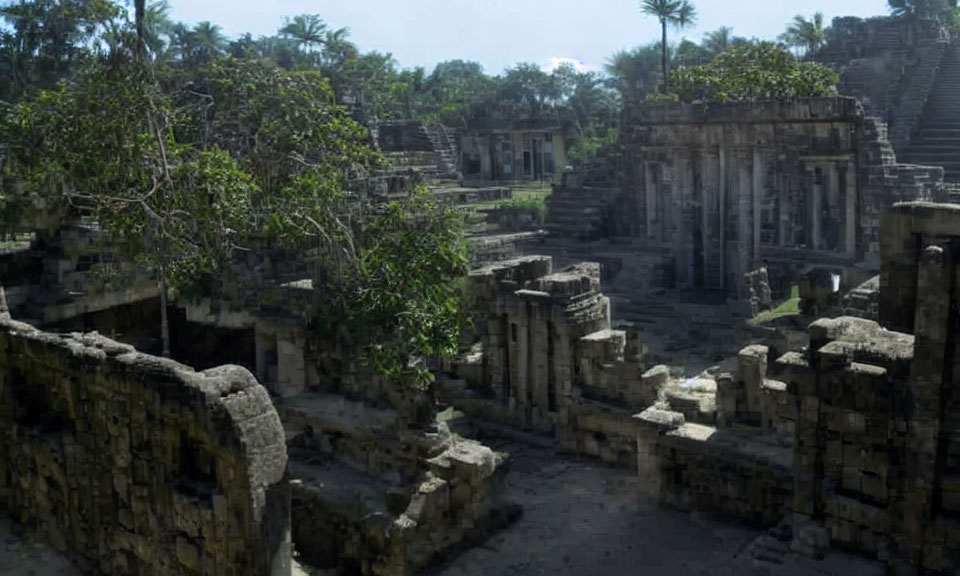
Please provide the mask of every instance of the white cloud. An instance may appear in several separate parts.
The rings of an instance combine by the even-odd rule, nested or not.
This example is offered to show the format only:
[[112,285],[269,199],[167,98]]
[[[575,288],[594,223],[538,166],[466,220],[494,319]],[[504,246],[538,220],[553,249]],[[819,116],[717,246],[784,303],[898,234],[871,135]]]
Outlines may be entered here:
[[563,57],[553,57],[549,59],[549,63],[541,67],[544,72],[548,73],[552,72],[563,64],[571,64],[576,71],[582,73],[600,71],[600,66],[588,65],[578,59]]

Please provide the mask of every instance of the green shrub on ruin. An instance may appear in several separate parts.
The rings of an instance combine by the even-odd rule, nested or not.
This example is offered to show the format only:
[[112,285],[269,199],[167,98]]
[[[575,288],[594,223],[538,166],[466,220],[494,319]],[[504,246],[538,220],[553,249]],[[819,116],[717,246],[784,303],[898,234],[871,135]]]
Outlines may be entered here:
[[768,42],[759,42],[735,46],[721,53],[709,64],[674,70],[671,75],[672,87],[679,100],[683,102],[706,101],[752,101],[835,95],[838,76],[833,70],[819,63],[798,61],[783,44]]

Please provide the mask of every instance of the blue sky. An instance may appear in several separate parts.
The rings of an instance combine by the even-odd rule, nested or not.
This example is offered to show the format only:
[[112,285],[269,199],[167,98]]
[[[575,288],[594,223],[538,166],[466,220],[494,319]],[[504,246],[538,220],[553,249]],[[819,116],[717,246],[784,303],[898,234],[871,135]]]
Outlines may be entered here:
[[[169,0],[173,18],[189,23],[208,20],[220,25],[229,37],[249,32],[256,36],[273,34],[283,23],[284,16],[316,12],[330,27],[350,27],[352,40],[364,51],[375,50],[392,53],[402,67],[424,66],[429,69],[439,61],[454,59],[476,60],[490,73],[500,73],[504,68],[523,60],[545,66],[562,59],[578,60],[587,68],[598,68],[616,50],[656,41],[660,35],[657,21],[638,13],[638,0]],[[670,32],[672,38],[699,40],[703,32],[730,25],[736,35],[773,39],[797,13],[809,16],[821,10],[829,21],[836,16],[873,16],[887,14],[887,0],[693,0],[699,15],[696,27]]]

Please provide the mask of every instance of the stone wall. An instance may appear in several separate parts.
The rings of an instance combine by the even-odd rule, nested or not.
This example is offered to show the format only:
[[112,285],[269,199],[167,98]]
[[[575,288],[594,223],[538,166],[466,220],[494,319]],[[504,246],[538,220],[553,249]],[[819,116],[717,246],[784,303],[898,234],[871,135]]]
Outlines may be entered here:
[[283,428],[266,392],[244,368],[226,366],[199,372],[171,361],[139,354],[132,348],[93,334],[61,336],[47,333],[0,315],[0,454],[0,503],[20,522],[44,535],[55,549],[72,553],[94,572],[104,574],[290,574],[290,504]]
[[337,568],[352,573],[376,576],[402,576],[413,574],[440,556],[482,539],[509,519],[512,508],[502,501],[500,483],[504,474],[503,456],[478,443],[457,438],[450,441],[440,453],[426,460],[429,471],[410,490],[371,485],[368,478],[339,475],[325,477],[294,467],[294,471],[304,479],[293,482],[293,514],[294,540],[302,557],[318,568]]
[[640,423],[641,431],[638,436],[638,470],[647,487],[664,503],[685,510],[696,510],[729,516],[761,526],[771,526],[779,522],[790,509],[792,482],[792,462],[789,448],[765,441],[763,437],[733,429],[720,429],[699,424],[686,423],[682,415],[651,408],[635,417]]

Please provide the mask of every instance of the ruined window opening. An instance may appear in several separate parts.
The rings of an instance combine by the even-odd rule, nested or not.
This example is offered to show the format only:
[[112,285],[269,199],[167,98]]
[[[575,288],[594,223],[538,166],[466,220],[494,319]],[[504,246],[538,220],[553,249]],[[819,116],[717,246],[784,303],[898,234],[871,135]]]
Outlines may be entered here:
[[515,343],[517,342],[518,337],[518,333],[517,324],[513,323],[511,323],[511,341]]

